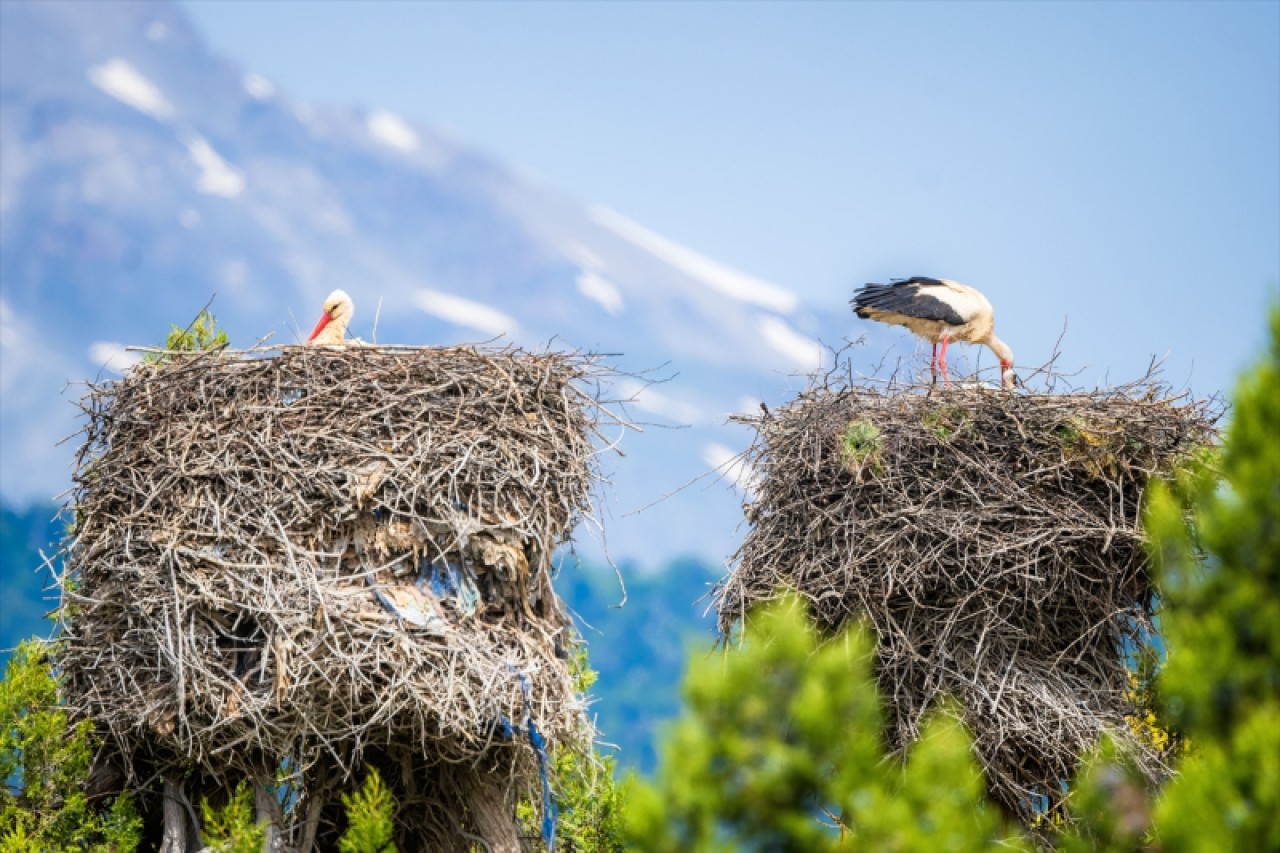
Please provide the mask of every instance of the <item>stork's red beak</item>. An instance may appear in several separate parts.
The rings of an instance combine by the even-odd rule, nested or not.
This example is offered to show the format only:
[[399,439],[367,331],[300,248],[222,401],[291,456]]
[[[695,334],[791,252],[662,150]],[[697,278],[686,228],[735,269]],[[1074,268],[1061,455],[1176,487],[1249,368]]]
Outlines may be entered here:
[[331,315],[326,311],[319,320],[313,331],[307,340],[309,342],[316,338],[332,319]]

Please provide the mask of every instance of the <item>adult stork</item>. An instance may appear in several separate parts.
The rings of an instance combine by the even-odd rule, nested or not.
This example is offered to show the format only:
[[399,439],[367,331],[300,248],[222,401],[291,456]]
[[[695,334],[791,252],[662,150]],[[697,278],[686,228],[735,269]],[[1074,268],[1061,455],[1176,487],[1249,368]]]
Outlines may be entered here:
[[323,313],[306,342],[307,345],[320,346],[346,346],[345,334],[354,312],[354,306],[350,297],[342,289],[336,289],[326,299],[323,306]]
[[1013,371],[1013,354],[1009,347],[994,334],[994,313],[990,302],[978,290],[953,281],[917,276],[904,280],[896,280],[888,284],[870,283],[856,291],[851,304],[858,317],[903,326],[933,344],[930,366],[935,382],[939,366],[945,383],[949,385],[946,363],[947,345],[953,340],[986,345],[1000,361],[1002,387],[1013,388],[1017,381]]

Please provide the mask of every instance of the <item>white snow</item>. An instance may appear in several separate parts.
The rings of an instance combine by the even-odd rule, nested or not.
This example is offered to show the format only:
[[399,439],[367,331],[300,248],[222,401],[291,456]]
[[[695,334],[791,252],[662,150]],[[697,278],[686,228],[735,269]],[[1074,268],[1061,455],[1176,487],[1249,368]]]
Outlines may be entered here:
[[239,195],[245,188],[244,176],[236,169],[228,165],[204,138],[197,135],[192,135],[186,139],[186,145],[193,160],[200,170],[200,174],[197,180],[197,188],[200,192],[229,198]]
[[736,300],[785,313],[792,311],[797,303],[797,297],[778,285],[740,272],[671,241],[647,229],[635,222],[605,207],[597,205],[589,209],[589,218],[716,291]]
[[771,315],[761,315],[757,318],[756,329],[769,347],[789,360],[794,366],[806,370],[816,370],[822,366],[823,348],[819,342],[796,331],[782,319]]
[[310,103],[294,103],[291,108],[294,117],[314,138],[325,138],[332,134],[333,128],[322,112]]
[[417,150],[420,144],[420,140],[416,132],[399,116],[393,113],[382,111],[371,113],[367,121],[367,129],[372,137],[382,143],[394,149],[404,152],[411,152]]
[[682,425],[696,425],[710,420],[698,407],[657,390],[651,385],[630,379],[623,379],[617,382],[616,390],[620,398],[636,408],[664,418]]
[[0,350],[16,350],[23,346],[26,336],[16,315],[5,300],[0,297]]
[[595,272],[584,270],[578,276],[576,281],[578,289],[581,293],[596,302],[609,314],[616,316],[622,312],[624,306],[622,294],[617,286],[610,280]]
[[115,57],[100,65],[89,68],[87,74],[91,83],[112,97],[156,119],[165,120],[173,116],[175,110],[159,89],[124,59]]
[[110,341],[99,341],[92,344],[88,351],[89,357],[95,364],[118,373],[124,373],[141,361],[141,353],[127,351],[122,343]]
[[274,96],[276,90],[273,84],[265,77],[255,72],[247,72],[242,79],[242,84],[246,93],[256,100],[261,101],[267,100]]
[[710,441],[702,448],[702,460],[731,481],[735,487],[750,497],[754,497],[756,489],[757,473],[741,454],[720,443]]
[[567,258],[585,270],[600,271],[604,266],[603,261],[594,252],[577,242],[570,242],[561,249]]
[[471,300],[448,293],[423,288],[414,292],[413,299],[417,306],[427,313],[457,325],[473,329],[489,335],[515,334],[519,325],[513,318],[497,309],[483,303]]

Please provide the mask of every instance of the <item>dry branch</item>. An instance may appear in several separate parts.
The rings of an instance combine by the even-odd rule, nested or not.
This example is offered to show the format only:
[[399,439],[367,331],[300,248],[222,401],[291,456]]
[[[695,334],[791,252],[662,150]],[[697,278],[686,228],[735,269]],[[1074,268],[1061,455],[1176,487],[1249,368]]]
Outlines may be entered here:
[[[750,530],[713,598],[722,632],[729,634],[748,609],[790,587],[806,598],[818,625],[833,633],[852,619],[866,618],[878,636],[877,669],[892,747],[903,748],[919,737],[921,720],[944,693],[959,699],[994,797],[1025,818],[1035,808],[1057,808],[1078,756],[1106,729],[1128,737],[1124,716],[1133,712],[1128,656],[1151,646],[1156,599],[1143,542],[1141,509],[1148,482],[1167,475],[1183,458],[1215,440],[1216,401],[1198,402],[1175,396],[1149,377],[1128,386],[1089,392],[1020,395],[971,386],[950,388],[843,381],[816,386],[773,414],[736,418],[758,432],[746,457],[757,474],[755,501],[746,507]],[[1157,750],[1129,736],[1128,745],[1152,780],[1167,771]]]

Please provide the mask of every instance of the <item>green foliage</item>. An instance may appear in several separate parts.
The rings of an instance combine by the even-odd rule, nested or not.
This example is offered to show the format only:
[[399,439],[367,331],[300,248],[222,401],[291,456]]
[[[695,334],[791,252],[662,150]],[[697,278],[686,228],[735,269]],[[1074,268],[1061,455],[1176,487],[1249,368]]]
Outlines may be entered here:
[[[555,792],[561,816],[558,832],[558,849],[571,853],[621,853],[620,825],[623,803],[622,789],[616,781],[613,756],[585,755],[563,748],[553,757]],[[574,647],[570,668],[576,694],[585,695],[597,681],[597,675],[589,666],[586,643],[579,642]]]
[[[215,316],[207,308],[201,310],[189,326],[184,329],[173,325],[165,341],[165,349],[171,352],[195,352],[219,349],[228,345],[229,341],[226,331],[218,326]],[[151,363],[160,363],[167,359],[166,354],[150,353],[144,356],[144,361]]]
[[[560,815],[555,848],[564,853],[622,853],[621,822],[624,805],[624,791],[616,782],[614,757],[562,748],[552,755],[552,775],[555,799]],[[584,696],[596,682],[598,674],[589,667],[586,644],[579,639],[573,645],[569,665],[575,692]],[[541,805],[539,797],[537,801],[525,801],[518,804],[517,815],[524,836],[534,837],[541,833]]]
[[[1234,849],[1280,849],[1280,439],[1280,309],[1271,311],[1272,345],[1260,364],[1240,381],[1221,459],[1222,488],[1208,469],[1194,469],[1172,488],[1155,491],[1147,514],[1166,607],[1164,628],[1170,652],[1160,680],[1171,716],[1192,742],[1192,752],[1158,801],[1155,816],[1160,840],[1172,850],[1203,839]],[[1195,516],[1192,529],[1185,522],[1188,510]]]
[[262,850],[266,838],[267,828],[266,823],[256,823],[252,790],[248,783],[242,780],[237,786],[227,803],[220,808],[214,808],[206,801],[201,803],[202,830],[206,845],[218,853],[257,853]]
[[1083,764],[1072,792],[1070,802],[1075,821],[1055,827],[1063,830],[1058,846],[1067,853],[1088,853],[1092,851],[1112,851],[1118,853],[1142,848],[1146,843],[1150,822],[1149,792],[1145,790],[1141,776],[1113,738],[1105,737],[1099,747]]
[[346,810],[348,827],[339,841],[339,850],[343,853],[393,853],[396,849],[393,840],[396,804],[393,795],[383,782],[376,769],[369,768],[361,789],[353,794],[342,794],[342,801]]
[[561,813],[557,836],[557,849],[566,853],[621,853],[624,849],[622,842],[622,823],[625,806],[624,788],[616,782],[616,768],[613,756],[583,755],[564,749],[555,757],[556,798]]
[[937,408],[927,411],[921,416],[921,422],[926,427],[937,437],[939,441],[946,442],[956,435],[971,435],[973,431],[973,425],[971,413],[962,407],[952,406],[941,406]]
[[864,629],[853,629],[822,643],[797,598],[787,597],[750,616],[740,647],[717,656],[691,660],[684,687],[688,708],[668,733],[656,782],[632,781],[626,821],[629,848],[657,851],[979,850],[997,842],[1018,850],[1024,842],[1004,833],[998,813],[984,806],[984,782],[971,756],[969,738],[951,710],[943,709],[927,724],[922,739],[912,747],[905,763],[885,757],[879,699],[871,668],[872,641]]
[[138,847],[141,824],[130,797],[119,796],[101,808],[90,805],[80,785],[88,774],[96,746],[89,721],[71,724],[66,708],[60,704],[59,685],[50,665],[50,646],[34,641],[23,642],[7,664],[5,678],[0,687],[0,780],[0,851],[62,852],[130,851]]
[[1101,429],[1082,418],[1073,416],[1054,427],[1054,433],[1061,445],[1064,457],[1082,465],[1093,478],[1111,481],[1121,474],[1116,453],[1127,445],[1132,445],[1135,440],[1105,429]]
[[874,468],[879,462],[882,439],[880,430],[872,422],[859,420],[849,424],[841,439],[841,448],[845,463],[849,467],[860,467],[869,460]]
[[[1169,655],[1157,681],[1166,716],[1187,741],[1174,775],[1151,807],[1133,798],[1134,775],[1108,745],[1089,761],[1073,799],[1076,822],[1067,841],[1073,849],[1132,849],[1139,838],[1169,850],[1280,850],[1280,440],[1280,310],[1271,311],[1272,342],[1267,356],[1238,384],[1233,415],[1222,452],[1199,454],[1170,486],[1153,488],[1146,518],[1164,606],[1162,620]],[[1150,829],[1138,829],[1143,808],[1151,808]]]
[[[396,853],[393,840],[396,805],[394,797],[375,769],[370,768],[360,789],[342,797],[348,827],[337,844],[341,853]],[[207,801],[201,803],[202,831],[207,847],[217,853],[259,853],[265,843],[268,827],[266,822],[256,822],[253,789],[248,782],[241,780],[225,805],[215,808]]]

